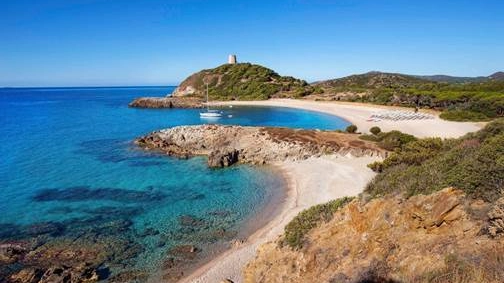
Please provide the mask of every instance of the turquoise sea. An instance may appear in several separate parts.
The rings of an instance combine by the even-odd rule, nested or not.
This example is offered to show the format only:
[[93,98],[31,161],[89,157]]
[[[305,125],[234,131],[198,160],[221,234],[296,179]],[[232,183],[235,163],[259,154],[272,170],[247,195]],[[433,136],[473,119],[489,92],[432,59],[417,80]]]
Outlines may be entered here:
[[[153,273],[161,268],[168,268],[180,262],[197,261],[227,241],[240,236],[247,221],[254,217],[283,186],[283,182],[270,168],[241,165],[219,170],[207,168],[204,157],[181,160],[139,150],[131,143],[134,138],[152,131],[175,126],[205,123],[194,109],[133,109],[126,106],[133,98],[143,96],[163,96],[172,91],[173,87],[117,87],[111,88],[0,88],[0,243],[25,242],[38,242],[30,247],[38,251],[45,245],[74,248],[79,245],[88,250],[99,249],[105,256],[99,267],[103,270],[102,278],[113,278],[122,272]],[[233,118],[225,117],[217,122],[227,124],[280,126],[298,128],[342,129],[348,125],[346,121],[330,115],[285,108],[251,107],[224,108]],[[0,268],[0,278],[23,267],[28,262],[21,260]],[[193,245],[199,250],[197,258],[188,258],[182,253],[184,245]]]

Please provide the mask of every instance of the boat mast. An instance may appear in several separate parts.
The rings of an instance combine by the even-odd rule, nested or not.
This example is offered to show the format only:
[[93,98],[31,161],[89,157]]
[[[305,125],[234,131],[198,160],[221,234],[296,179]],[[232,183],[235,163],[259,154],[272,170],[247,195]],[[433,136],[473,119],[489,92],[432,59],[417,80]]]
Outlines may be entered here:
[[208,88],[208,83],[206,83],[206,93],[207,107],[207,113],[209,110],[209,103]]

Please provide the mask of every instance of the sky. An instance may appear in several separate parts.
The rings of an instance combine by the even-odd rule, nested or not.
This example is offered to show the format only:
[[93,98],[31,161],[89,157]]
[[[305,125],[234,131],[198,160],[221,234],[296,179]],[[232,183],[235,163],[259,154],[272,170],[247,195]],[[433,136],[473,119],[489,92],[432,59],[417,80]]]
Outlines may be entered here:
[[259,0],[241,1],[179,0],[151,1],[74,0],[16,1],[0,0],[0,86],[118,86],[141,85],[176,85],[192,73],[205,68],[213,68],[226,62],[228,54],[237,54],[238,61],[261,64],[283,75],[290,75],[310,81],[334,78],[373,70],[423,75],[442,74],[461,76],[481,76],[504,70],[504,1],[500,0],[380,0]]

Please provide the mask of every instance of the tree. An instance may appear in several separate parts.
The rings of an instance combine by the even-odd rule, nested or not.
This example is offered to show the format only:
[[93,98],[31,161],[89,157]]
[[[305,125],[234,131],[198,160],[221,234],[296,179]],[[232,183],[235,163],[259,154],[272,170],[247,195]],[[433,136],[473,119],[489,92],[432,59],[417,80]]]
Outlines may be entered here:
[[352,124],[353,125],[349,125],[346,129],[346,132],[351,133],[356,133],[357,129],[357,126]]
[[381,129],[379,127],[375,126],[374,126],[370,128],[370,132],[374,135],[378,135],[381,131]]

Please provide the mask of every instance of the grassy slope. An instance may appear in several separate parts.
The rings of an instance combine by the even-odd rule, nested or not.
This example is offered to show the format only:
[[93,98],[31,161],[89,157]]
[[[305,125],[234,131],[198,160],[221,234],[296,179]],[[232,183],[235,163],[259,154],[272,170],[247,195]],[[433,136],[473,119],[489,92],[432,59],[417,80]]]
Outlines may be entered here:
[[315,89],[304,81],[291,77],[281,76],[272,70],[259,65],[247,63],[241,63],[237,64],[225,64],[215,68],[203,70],[192,75],[180,84],[183,86],[190,85],[196,88],[198,96],[205,94],[205,83],[209,84],[209,95],[211,99],[218,100],[260,100],[267,99],[274,96],[299,97],[312,93]]
[[419,194],[427,194],[440,189],[451,186],[464,190],[468,195],[493,202],[504,192],[500,191],[504,188],[504,119],[498,119],[488,124],[484,129],[475,133],[471,133],[461,138],[442,140],[438,138],[432,138],[416,140],[403,145],[382,162],[377,162],[370,165],[371,168],[380,173],[368,185],[364,192],[376,197],[388,194],[402,193],[408,196]]

